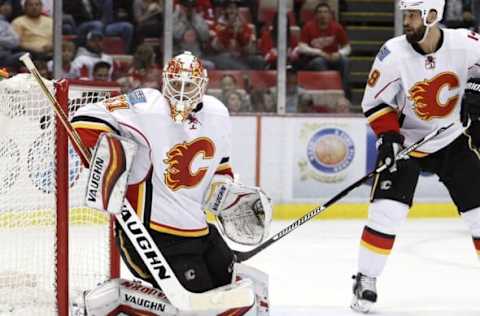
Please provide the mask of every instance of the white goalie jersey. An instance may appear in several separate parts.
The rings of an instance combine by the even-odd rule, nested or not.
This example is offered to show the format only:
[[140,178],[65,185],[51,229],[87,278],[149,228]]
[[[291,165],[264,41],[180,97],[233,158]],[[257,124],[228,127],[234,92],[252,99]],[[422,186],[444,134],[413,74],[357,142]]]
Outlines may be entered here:
[[79,133],[87,146],[93,146],[100,132],[112,132],[133,140],[138,144],[137,152],[133,160],[128,182],[127,198],[144,224],[154,230],[180,236],[198,237],[208,234],[208,228],[202,203],[214,175],[234,176],[229,163],[231,130],[229,114],[225,106],[217,99],[211,96],[203,96],[202,102],[184,124],[177,124],[171,118],[169,105],[161,93],[154,89],[138,89],[128,94],[119,96],[99,103],[88,105],[77,111],[72,121],[72,125]]
[[377,55],[371,70],[362,103],[363,110],[370,124],[376,132],[385,130],[384,122],[377,119],[395,113],[400,127],[400,132],[405,138],[405,146],[410,145],[422,137],[439,128],[454,123],[452,127],[438,137],[421,146],[414,155],[420,156],[437,151],[450,143],[464,131],[460,121],[460,110],[463,93],[467,79],[471,77],[477,77],[480,70],[480,35],[464,29],[441,29],[442,37],[437,51],[431,54],[424,54],[408,42],[405,35],[394,38],[386,42]]

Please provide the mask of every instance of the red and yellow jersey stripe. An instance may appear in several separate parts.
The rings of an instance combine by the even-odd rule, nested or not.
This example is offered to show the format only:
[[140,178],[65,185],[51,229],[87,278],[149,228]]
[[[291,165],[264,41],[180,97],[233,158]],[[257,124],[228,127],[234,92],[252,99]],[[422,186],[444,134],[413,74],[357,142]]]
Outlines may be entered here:
[[374,131],[376,135],[379,135],[386,132],[390,131],[399,132],[400,128],[399,123],[397,112],[387,104],[383,103],[379,105],[372,108],[364,113],[370,125]]

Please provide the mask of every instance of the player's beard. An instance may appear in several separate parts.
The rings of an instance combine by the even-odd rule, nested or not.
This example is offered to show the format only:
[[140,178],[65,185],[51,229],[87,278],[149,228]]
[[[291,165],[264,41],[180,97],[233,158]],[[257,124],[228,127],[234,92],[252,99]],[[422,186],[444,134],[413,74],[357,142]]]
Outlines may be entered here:
[[426,30],[427,29],[425,25],[422,25],[422,26],[416,29],[413,29],[413,32],[408,32],[410,33],[405,32],[407,41],[412,44],[415,43],[417,43],[422,40],[425,34]]

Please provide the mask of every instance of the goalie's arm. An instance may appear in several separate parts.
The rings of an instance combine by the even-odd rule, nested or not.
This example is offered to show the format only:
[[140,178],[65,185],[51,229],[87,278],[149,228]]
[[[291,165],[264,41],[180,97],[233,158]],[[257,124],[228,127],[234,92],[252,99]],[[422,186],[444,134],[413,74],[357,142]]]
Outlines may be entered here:
[[90,148],[94,148],[101,133],[107,132],[108,133],[113,133],[118,135],[122,135],[120,124],[115,116],[107,111],[103,103],[96,103],[87,105],[79,109],[75,114],[71,120],[72,127],[77,131],[82,140],[84,145]]

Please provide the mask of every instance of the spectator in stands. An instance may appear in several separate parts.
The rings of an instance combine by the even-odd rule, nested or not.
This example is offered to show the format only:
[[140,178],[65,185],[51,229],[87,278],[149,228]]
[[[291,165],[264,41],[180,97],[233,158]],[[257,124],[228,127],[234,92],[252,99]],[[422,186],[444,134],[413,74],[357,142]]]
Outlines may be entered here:
[[197,12],[202,15],[202,16],[207,22],[208,23],[213,25],[215,21],[214,8],[211,1],[209,0],[196,0],[196,12]]
[[163,31],[163,0],[134,0],[133,7],[134,20],[136,24],[136,35],[137,43],[142,43],[144,38],[158,38],[162,35]]
[[342,96],[337,99],[337,102],[335,107],[335,111],[338,113],[347,113],[351,112],[350,109],[351,104],[349,100],[346,98]]
[[300,107],[303,107],[300,103],[302,96],[305,95],[303,88],[298,85],[298,81],[297,72],[291,65],[288,65],[286,75],[286,113],[295,113],[300,112]]
[[134,28],[132,23],[133,19],[133,14],[130,1],[126,0],[72,0],[64,2],[63,12],[64,10],[63,29],[66,34],[74,34],[78,35],[77,44],[81,46],[85,45],[86,35],[92,31],[98,32],[110,37],[117,36],[122,38],[127,52],[131,49],[134,32]]
[[160,89],[161,72],[156,68],[155,61],[155,53],[152,47],[146,44],[142,44],[136,49],[130,69],[128,71],[128,75],[120,78],[116,81],[122,86],[122,91],[125,93],[140,88],[153,88]]
[[25,0],[24,5],[24,14],[16,18],[12,21],[12,27],[19,36],[20,40],[20,48],[30,52],[35,59],[42,59],[46,60],[52,57],[53,53],[53,22],[52,18],[44,15],[42,15],[42,0]]
[[0,0],[0,67],[8,67],[10,71],[16,72],[21,65],[18,58],[24,53],[19,51],[18,50],[19,40],[19,36],[16,34],[11,25],[7,20],[8,17],[11,13],[11,7],[10,3],[5,0]]
[[301,39],[297,50],[300,57],[299,64],[301,69],[321,71],[324,70],[337,70],[341,73],[343,88],[348,99],[352,98],[348,81],[348,60],[347,58],[350,53],[351,49],[348,38],[345,31],[341,25],[333,20],[333,16],[330,7],[327,3],[319,3],[315,9],[315,17],[304,25],[301,32]]
[[134,32],[134,27],[131,21],[133,21],[133,13],[130,0],[100,0],[103,1],[102,8],[102,21],[104,24],[104,35],[108,37],[118,37],[122,38],[125,48],[124,53],[130,53],[132,48],[132,43]]
[[11,22],[11,21],[14,17],[13,16],[13,8],[11,0],[1,0],[0,3],[0,15],[2,16],[2,20],[4,21]]
[[63,1],[64,24],[63,27],[66,34],[73,34],[78,35],[77,45],[85,45],[85,36],[91,31],[95,31],[103,34],[104,25],[100,18],[102,18],[101,5],[95,0],[73,0],[69,1]]
[[100,61],[96,62],[93,68],[93,80],[96,81],[110,81],[110,70],[112,66],[108,63],[104,61]]
[[[472,16],[473,12],[473,7],[477,0],[446,0],[443,22],[446,27],[453,28],[469,28],[475,25],[474,17]],[[469,10],[472,9],[472,12]]]
[[[307,91],[298,84],[297,70],[291,65],[287,65],[286,78],[286,100],[285,109],[287,113],[299,113],[312,112],[313,99],[312,96],[307,93]],[[264,112],[275,112],[276,110],[277,91],[276,87],[272,87],[266,90],[259,90],[264,94],[268,94],[260,97],[257,94],[255,102],[257,103],[256,107],[257,111]]]
[[32,60],[37,69],[39,73],[42,77],[50,80],[53,79],[52,75],[48,70],[48,68],[46,60],[42,59],[34,59]]
[[207,45],[210,36],[209,27],[206,21],[203,17],[201,13],[196,12],[195,7],[197,0],[180,0],[173,14],[173,42],[174,56],[184,51],[189,51],[201,59],[204,66],[208,69],[214,68],[214,65],[211,61],[205,60],[205,56],[204,49]]
[[[80,69],[72,67],[72,63],[74,58],[76,54],[76,46],[73,42],[69,41],[62,41],[62,66],[63,70],[60,78],[72,79],[76,79],[80,78]],[[48,71],[53,74],[53,60],[51,60],[47,63]]]
[[243,112],[251,112],[251,108],[244,101],[241,93],[237,91],[230,91],[226,96],[226,102],[225,104],[231,113],[232,112],[236,113]]
[[225,0],[223,14],[217,20],[214,30],[214,36],[212,42],[213,54],[209,59],[213,61],[217,69],[265,69],[266,63],[262,57],[256,54],[256,37],[254,28],[250,25],[239,15],[237,3],[233,0]]
[[249,99],[244,90],[239,89],[237,85],[238,85],[237,81],[235,77],[229,74],[225,74],[220,81],[221,94],[220,94],[219,98],[222,102],[226,104],[227,103],[228,95],[232,92],[237,92],[241,94],[242,98],[242,102],[248,102]]
[[110,80],[112,75],[113,69],[113,60],[112,56],[107,54],[103,53],[103,34],[93,31],[88,33],[86,39],[86,45],[83,47],[79,47],[78,51],[76,56],[72,63],[72,67],[76,70],[79,70],[82,78],[93,79],[93,68],[95,64],[99,61],[104,61],[108,63],[112,66],[109,73],[109,78]]
[[[265,60],[267,64],[267,69],[276,69],[277,57],[277,45],[278,23],[278,15],[275,15],[272,25],[266,26],[261,33],[260,38],[258,42],[258,48]],[[290,29],[291,28],[287,27],[287,37],[289,40],[287,50],[287,63],[295,64],[298,58],[297,50],[296,48],[298,44],[297,38],[292,34],[290,33]],[[288,16],[287,17],[287,25],[289,25]]]
[[271,89],[254,89],[251,94],[251,102],[255,112],[267,113],[271,113],[276,112],[276,99],[274,93]]

